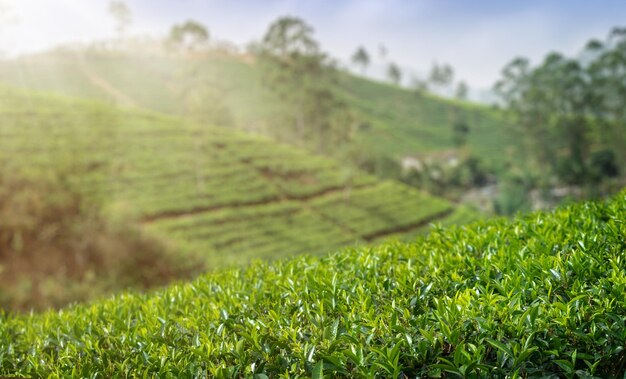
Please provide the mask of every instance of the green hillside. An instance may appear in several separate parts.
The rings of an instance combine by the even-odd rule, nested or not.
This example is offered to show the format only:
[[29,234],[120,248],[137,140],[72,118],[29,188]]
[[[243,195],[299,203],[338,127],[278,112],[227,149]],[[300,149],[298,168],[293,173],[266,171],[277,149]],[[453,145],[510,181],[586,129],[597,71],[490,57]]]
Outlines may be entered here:
[[[231,56],[217,53],[188,58],[155,54],[134,55],[126,53],[83,52],[79,53],[51,53],[0,63],[0,81],[13,85],[56,92],[79,97],[88,97],[174,114],[188,115],[190,91],[201,98],[205,107],[217,106],[227,115],[215,116],[229,119],[237,128],[262,134],[272,134],[271,130],[283,103],[262,85],[262,70],[252,57]],[[443,99],[426,94],[419,96],[400,87],[372,81],[342,73],[333,91],[338,95],[367,127],[358,129],[352,137],[352,146],[374,156],[385,156],[395,159],[408,155],[454,149],[452,125],[457,120],[462,120],[469,125],[468,149],[491,166],[499,168],[514,142],[508,124],[500,113],[483,106]]]
[[179,251],[203,255],[210,267],[246,262],[253,258],[272,258],[299,253],[322,253],[341,245],[376,241],[389,236],[408,236],[423,233],[431,222],[459,222],[475,219],[477,215],[442,200],[393,182],[380,182],[370,176],[344,168],[331,160],[306,154],[296,149],[258,137],[252,137],[220,128],[192,125],[178,119],[130,109],[120,109],[93,102],[0,89],[0,159],[30,171],[59,170],[68,174],[66,179],[81,193],[128,217],[136,219]]
[[88,306],[84,305],[57,312],[19,316],[2,316],[0,328],[0,374],[45,377],[85,376],[92,377],[132,376],[137,377],[364,377],[564,377],[568,378],[621,377],[624,373],[626,327],[624,292],[626,284],[625,244],[626,192],[611,201],[578,205],[546,213],[537,213],[515,221],[497,220],[462,228],[436,231],[412,244],[389,243],[373,248],[348,249],[324,258],[300,257],[271,264],[260,263],[248,268],[208,274],[191,283],[172,287],[152,295],[123,295]]

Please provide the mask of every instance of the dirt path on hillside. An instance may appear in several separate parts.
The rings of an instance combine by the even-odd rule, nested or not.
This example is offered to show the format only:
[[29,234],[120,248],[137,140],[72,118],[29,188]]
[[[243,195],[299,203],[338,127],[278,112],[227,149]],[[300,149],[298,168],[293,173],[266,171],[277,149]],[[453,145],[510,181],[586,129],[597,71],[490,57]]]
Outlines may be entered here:
[[126,106],[139,108],[140,106],[130,97],[126,94],[121,91],[99,76],[88,67],[85,63],[83,58],[79,57],[77,60],[79,70],[88,80],[91,84],[100,89],[113,98],[118,104]]

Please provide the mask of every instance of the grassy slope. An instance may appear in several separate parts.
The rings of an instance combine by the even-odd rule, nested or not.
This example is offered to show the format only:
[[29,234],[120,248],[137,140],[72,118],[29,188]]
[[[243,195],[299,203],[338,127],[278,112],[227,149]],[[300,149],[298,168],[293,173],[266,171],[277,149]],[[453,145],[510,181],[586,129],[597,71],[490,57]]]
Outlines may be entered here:
[[111,376],[118,375],[172,377],[322,377],[320,373],[334,377],[423,377],[427,375],[451,377],[621,377],[624,371],[626,332],[626,303],[623,296],[626,289],[626,243],[626,192],[609,202],[581,204],[547,213],[537,213],[515,221],[495,220],[465,228],[438,230],[412,244],[389,243],[373,248],[349,249],[324,258],[302,257],[236,270],[210,274],[188,284],[175,286],[154,295],[124,295],[92,305],[32,316],[3,316],[0,328],[0,373],[5,375],[60,376]]
[[457,120],[465,120],[470,128],[468,147],[480,157],[497,166],[496,157],[502,157],[513,142],[508,132],[508,125],[500,113],[480,105],[439,98],[428,95],[418,96],[414,93],[395,86],[346,75],[341,86],[353,107],[359,111],[363,119],[371,121],[372,129],[357,135],[357,140],[370,149],[398,157],[408,154],[430,152],[455,148],[452,136],[452,124]]
[[[128,109],[118,109],[99,103],[0,89],[0,156],[11,163],[43,171],[53,168],[72,173],[68,179],[82,193],[104,201],[113,208],[135,217],[183,251],[203,254],[211,267],[244,262],[254,258],[271,258],[303,252],[320,253],[341,245],[374,241],[396,233],[413,234],[425,229],[430,222],[452,220],[461,214],[449,203],[396,183],[378,181],[372,177],[343,168],[334,161],[306,154],[296,149],[258,137],[252,137],[225,129],[195,126],[174,118]],[[475,218],[474,213],[463,216],[465,221]]]
[[[230,109],[236,125],[241,129],[265,133],[272,124],[275,113],[282,103],[262,89],[259,72],[254,64],[235,58],[226,56],[189,60],[150,56],[89,54],[81,61],[71,55],[58,54],[27,58],[0,65],[0,80],[14,85],[55,91],[71,95],[92,97],[120,102],[119,98],[94,84],[93,77],[101,79],[142,107],[168,113],[177,113],[184,109],[180,94],[192,86],[188,75],[195,70],[200,74],[193,79],[194,83],[204,83],[208,97],[216,97]],[[436,98],[429,95],[418,97],[413,93],[399,87],[342,74],[337,88],[338,94],[346,100],[362,119],[367,121],[372,127],[357,133],[354,140],[357,145],[368,151],[398,158],[404,155],[452,149],[452,123],[458,118],[467,121],[471,130],[468,143],[470,149],[494,167],[501,166],[510,146],[514,143],[508,132],[508,127],[501,114],[486,107]]]

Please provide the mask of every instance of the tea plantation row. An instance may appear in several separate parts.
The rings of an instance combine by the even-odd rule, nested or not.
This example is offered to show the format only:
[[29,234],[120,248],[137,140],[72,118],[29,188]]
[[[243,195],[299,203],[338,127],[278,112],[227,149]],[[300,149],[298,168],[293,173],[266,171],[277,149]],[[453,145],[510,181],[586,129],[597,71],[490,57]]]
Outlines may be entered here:
[[538,213],[513,221],[497,220],[462,228],[438,229],[413,244],[389,243],[373,248],[347,249],[324,258],[303,256],[270,264],[260,262],[248,268],[208,274],[191,283],[174,286],[152,295],[123,295],[88,306],[83,305],[61,311],[25,316],[2,316],[0,324],[0,375],[112,377],[315,377],[509,377],[620,377],[624,374],[626,334],[626,192],[609,202],[583,204],[546,213]]
[[[272,258],[303,252],[326,252],[341,245],[367,242],[399,232],[413,234],[423,232],[431,221],[451,216],[454,209],[452,204],[400,184],[381,182],[370,176],[343,167],[336,162],[258,137],[252,137],[223,128],[193,125],[178,119],[147,112],[112,107],[104,104],[0,88],[0,162],[43,173],[60,172],[77,191],[101,202],[124,216],[141,220],[177,250],[203,256],[210,267],[241,263],[255,257]],[[474,219],[476,215],[469,213],[460,222]]]

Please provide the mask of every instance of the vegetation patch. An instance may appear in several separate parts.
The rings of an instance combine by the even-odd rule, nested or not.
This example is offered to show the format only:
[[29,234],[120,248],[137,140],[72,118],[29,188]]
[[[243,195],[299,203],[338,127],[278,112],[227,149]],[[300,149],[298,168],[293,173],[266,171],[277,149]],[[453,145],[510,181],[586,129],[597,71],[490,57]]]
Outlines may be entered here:
[[[0,87],[0,157],[17,166],[44,171],[61,169],[68,173],[67,180],[82,196],[110,207],[121,208],[172,245],[173,249],[190,256],[202,255],[207,266],[212,268],[244,264],[255,258],[273,259],[299,253],[325,253],[339,246],[370,241],[370,237],[426,230],[430,223],[454,208],[453,204],[397,183],[381,181],[329,159],[313,155],[269,139],[250,136],[222,128],[194,124],[175,118],[136,110],[120,109],[95,102],[75,100]],[[469,214],[466,221],[477,217]]]
[[389,243],[373,248],[348,249],[324,258],[303,256],[270,264],[260,262],[248,268],[207,274],[190,284],[173,286],[153,295],[122,295],[96,304],[36,315],[2,316],[0,330],[0,374],[45,377],[83,376],[232,377],[276,378],[283,377],[465,377],[476,378],[499,377],[622,377],[626,360],[626,303],[623,295],[626,288],[626,223],[626,192],[610,202],[580,204],[548,213],[538,213],[513,221],[495,220],[468,227],[436,230],[413,244]]
[[203,265],[199,260],[188,260],[183,263],[175,261],[160,241],[147,236],[135,225],[127,221],[107,219],[102,213],[99,206],[73,190],[61,176],[54,174],[45,176],[18,174],[5,169],[0,172],[0,307],[20,311],[62,306],[71,302],[84,300],[128,288],[146,289],[166,284],[176,279],[189,278],[202,271]]

